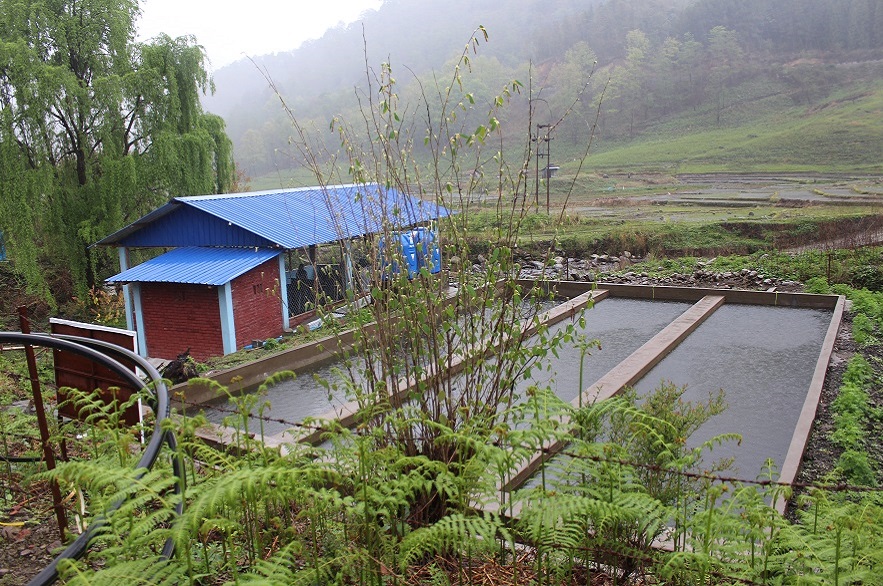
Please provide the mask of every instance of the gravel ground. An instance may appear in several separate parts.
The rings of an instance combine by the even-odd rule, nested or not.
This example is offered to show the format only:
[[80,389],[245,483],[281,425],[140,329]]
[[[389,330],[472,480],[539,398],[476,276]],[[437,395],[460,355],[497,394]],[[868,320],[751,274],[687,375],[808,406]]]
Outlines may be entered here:
[[835,467],[842,450],[829,441],[828,437],[834,429],[834,423],[831,404],[836,397],[849,359],[855,351],[855,345],[851,337],[851,317],[844,315],[828,368],[818,408],[802,463],[796,479],[798,483],[824,482],[826,474],[830,473]]
[[23,489],[18,483],[17,475],[13,474],[11,479],[6,471],[3,472],[5,495],[9,502],[15,503],[0,528],[0,586],[25,584],[49,563],[61,544],[59,532],[52,507],[52,499],[48,484],[44,482],[32,483]]

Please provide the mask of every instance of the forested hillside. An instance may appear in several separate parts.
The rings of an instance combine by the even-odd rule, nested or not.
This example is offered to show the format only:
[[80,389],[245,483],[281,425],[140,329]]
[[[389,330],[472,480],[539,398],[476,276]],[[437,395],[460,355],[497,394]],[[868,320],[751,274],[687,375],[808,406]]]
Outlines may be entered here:
[[680,135],[702,129],[756,122],[767,116],[790,116],[789,108],[822,106],[829,100],[853,99],[882,91],[875,82],[883,77],[883,5],[874,0],[615,0],[589,2],[574,0],[513,0],[504,6],[493,0],[416,1],[387,0],[379,11],[367,13],[362,22],[334,30],[293,52],[239,62],[216,72],[217,94],[206,101],[207,107],[226,118],[240,168],[253,177],[294,166],[297,158],[287,148],[291,126],[261,68],[300,121],[324,130],[334,116],[357,120],[357,95],[364,95],[367,77],[375,75],[380,62],[390,61],[402,101],[417,109],[425,101],[421,93],[448,82],[451,62],[478,25],[486,26],[490,39],[472,57],[467,89],[479,105],[496,96],[507,81],[516,79],[525,84],[521,98],[510,108],[507,129],[511,136],[525,137],[528,125],[527,93],[536,99],[532,122],[556,121],[576,100],[575,109],[557,129],[558,151],[583,143],[593,124],[601,101],[597,149],[645,137],[648,132]]

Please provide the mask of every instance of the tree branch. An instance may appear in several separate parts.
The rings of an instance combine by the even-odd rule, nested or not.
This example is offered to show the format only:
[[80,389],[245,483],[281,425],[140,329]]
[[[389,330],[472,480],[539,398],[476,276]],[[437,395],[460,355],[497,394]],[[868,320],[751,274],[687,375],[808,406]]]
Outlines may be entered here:
[[142,96],[139,94],[135,99],[135,103],[130,113],[126,116],[129,120],[123,136],[124,146],[123,154],[128,155],[129,151],[142,137],[137,137],[129,142],[128,138],[131,133],[142,103]]

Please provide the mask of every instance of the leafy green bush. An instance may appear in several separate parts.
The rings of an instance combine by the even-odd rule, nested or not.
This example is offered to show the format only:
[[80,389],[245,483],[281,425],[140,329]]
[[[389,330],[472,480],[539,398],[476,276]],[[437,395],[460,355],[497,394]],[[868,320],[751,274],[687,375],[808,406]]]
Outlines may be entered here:
[[807,279],[804,285],[804,289],[807,293],[824,294],[831,294],[831,289],[824,277],[812,277]]
[[844,376],[844,382],[862,386],[866,385],[872,381],[874,373],[870,364],[862,355],[854,355],[849,361]]
[[[872,486],[876,484],[876,476],[866,452],[862,450],[862,443],[866,436],[866,422],[869,416],[876,415],[869,405],[869,396],[866,390],[873,380],[874,374],[872,366],[860,355],[856,354],[850,359],[843,377],[843,381],[836,399],[832,402],[831,409],[834,415],[835,429],[830,435],[830,440],[845,450],[838,460],[837,470],[851,483]],[[866,317],[863,313],[855,317]]]
[[847,285],[842,283],[836,283],[831,286],[832,293],[850,298],[853,291],[853,289]]
[[867,452],[854,449],[850,449],[843,452],[838,460],[837,467],[850,484],[865,486],[876,486],[876,476],[868,458]]
[[853,339],[860,345],[865,346],[871,344],[876,343],[876,339],[873,335],[874,331],[874,323],[865,313],[859,313],[853,318],[852,331]]
[[883,294],[872,292],[866,289],[851,289],[847,295],[851,302],[853,311],[857,314],[862,313],[872,320],[879,321],[881,317],[881,301],[883,301]]
[[883,270],[878,266],[864,265],[854,271],[852,277],[852,283],[854,287],[867,289],[876,292],[883,290]]

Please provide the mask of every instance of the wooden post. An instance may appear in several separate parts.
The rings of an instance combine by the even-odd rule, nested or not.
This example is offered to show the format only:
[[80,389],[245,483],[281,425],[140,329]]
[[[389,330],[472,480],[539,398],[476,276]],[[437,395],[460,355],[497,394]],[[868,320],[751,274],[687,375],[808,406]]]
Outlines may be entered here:
[[[34,351],[32,345],[24,344],[30,379],[34,404],[36,412],[41,439],[41,443],[44,459],[48,470],[53,470],[55,466],[55,456],[50,444],[50,436],[38,375]],[[55,511],[62,543],[65,539],[65,532],[67,525],[66,517],[63,506],[59,486],[55,480],[50,481],[53,500],[53,507]],[[25,334],[31,334],[26,306],[22,306],[18,308],[21,332]]]

